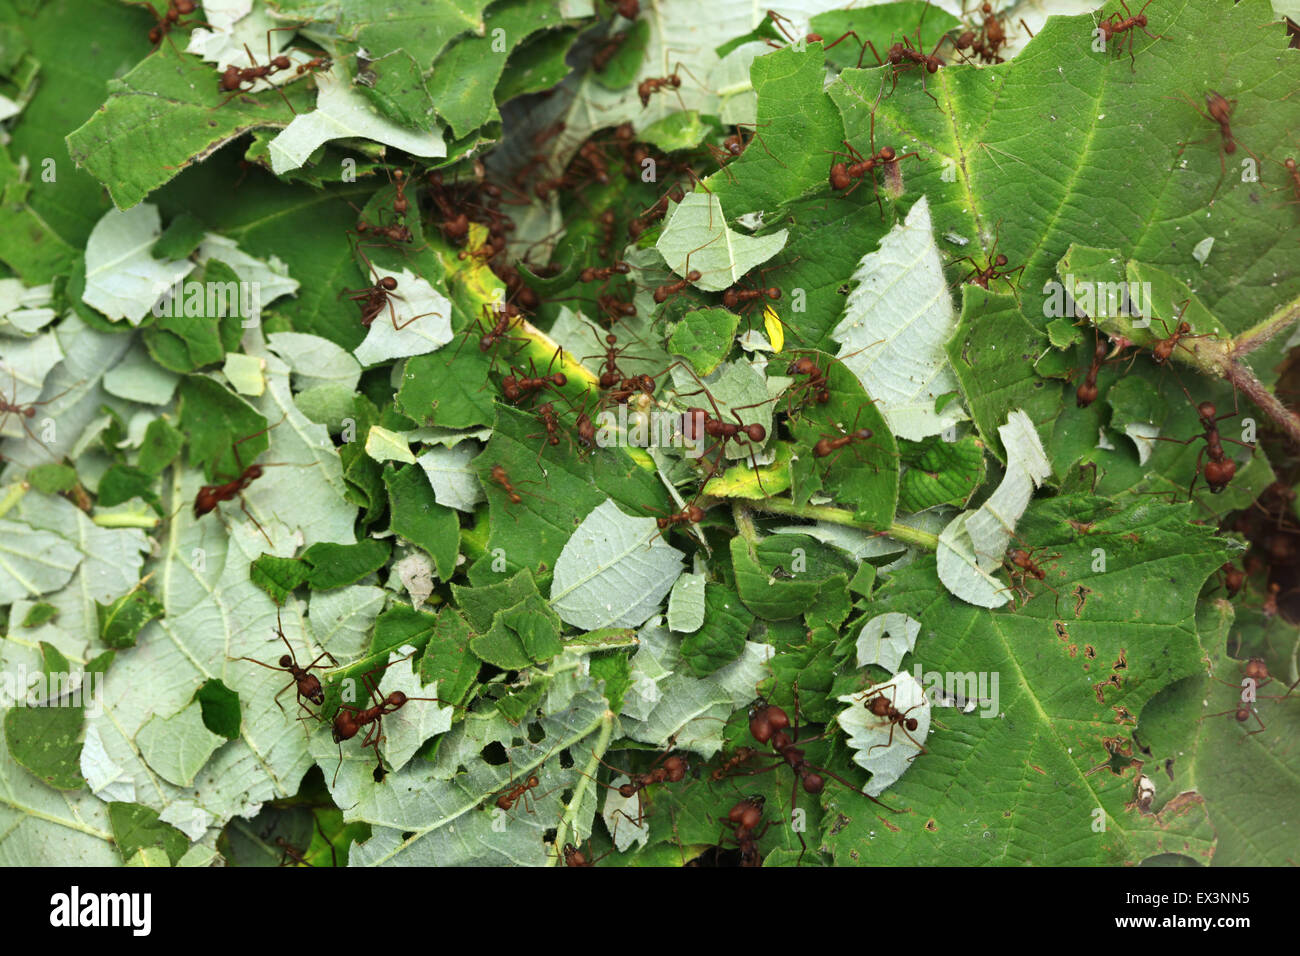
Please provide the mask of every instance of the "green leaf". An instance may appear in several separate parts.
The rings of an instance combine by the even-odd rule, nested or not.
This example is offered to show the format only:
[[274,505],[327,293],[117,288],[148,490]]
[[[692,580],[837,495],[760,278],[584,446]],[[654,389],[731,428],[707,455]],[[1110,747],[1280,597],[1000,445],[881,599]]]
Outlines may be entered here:
[[731,590],[714,584],[705,588],[705,601],[706,607],[704,624],[695,634],[687,636],[682,642],[681,653],[691,673],[699,677],[707,676],[722,666],[735,660],[740,655],[754,618]]
[[120,649],[135,646],[140,631],[151,621],[164,615],[165,607],[144,587],[137,587],[110,604],[97,603],[99,620],[99,637],[107,646]]
[[129,862],[141,851],[156,849],[163,851],[167,860],[174,865],[188,848],[189,842],[181,831],[169,824],[160,820],[158,812],[142,805],[120,802],[111,802],[108,806],[108,815],[112,828],[113,839],[124,862]]
[[305,580],[314,590],[327,590],[355,583],[375,572],[386,564],[392,550],[387,542],[371,539],[366,539],[354,545],[340,545],[322,541],[306,549],[301,558],[312,568]]
[[454,572],[459,546],[459,524],[454,511],[439,504],[422,470],[409,465],[396,472],[391,466],[384,471],[384,480],[388,490],[392,530],[423,549],[433,557],[440,579],[447,580]]

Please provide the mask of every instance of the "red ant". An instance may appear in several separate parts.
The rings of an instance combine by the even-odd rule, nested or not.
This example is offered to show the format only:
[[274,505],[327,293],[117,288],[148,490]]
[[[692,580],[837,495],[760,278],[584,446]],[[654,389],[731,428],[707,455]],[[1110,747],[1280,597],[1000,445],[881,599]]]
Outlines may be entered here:
[[[466,340],[471,337],[474,331],[482,330],[484,320],[492,326],[478,339],[478,348],[480,352],[487,353],[500,342],[507,339],[521,343],[520,349],[529,341],[526,337],[510,335],[510,330],[519,328],[524,322],[524,312],[512,303],[484,303],[482,309],[482,319],[478,322],[467,325],[463,332],[464,337],[447,364],[451,365],[457,357]],[[495,313],[495,319],[491,318],[491,313]]]
[[[814,444],[813,455],[817,458],[825,458],[833,455],[837,458],[844,448],[856,443],[867,441],[873,437],[873,431],[866,427],[856,428],[856,415],[853,429],[846,433],[842,433],[838,436],[828,436],[824,435]],[[828,463],[828,466],[833,463],[834,458]],[[859,408],[858,416],[862,412]]]
[[150,43],[156,49],[165,37],[171,43],[170,32],[177,27],[208,25],[199,21],[181,21],[181,17],[196,12],[197,4],[192,0],[168,0],[166,14],[160,14],[148,0],[127,0],[129,4],[145,7],[155,19],[155,26],[150,29],[148,36]]
[[961,280],[988,290],[990,281],[999,280],[1006,282],[1019,302],[1019,295],[1017,284],[1010,281],[1009,276],[1022,274],[1026,266],[1022,265],[1014,269],[1003,270],[1010,260],[1003,254],[994,254],[998,247],[1000,227],[1000,222],[995,233],[995,240],[989,255],[989,264],[982,268],[975,260],[968,256],[956,258],[955,262],[968,262],[975,268]]
[[[719,418],[711,417],[704,408],[690,406],[683,417],[682,432],[688,441],[698,442],[703,434],[718,440],[698,457],[705,458],[716,449],[720,451],[720,458],[725,452],[725,444],[729,439],[744,445],[762,444],[767,439],[767,429],[761,424],[756,422],[745,424],[737,414],[738,410],[766,403],[762,402],[747,406],[739,406],[730,410],[736,422],[728,422],[721,418],[721,412],[711,394],[704,390]],[[750,460],[761,489],[761,479],[753,449],[749,447]],[[722,466],[720,461],[710,471],[709,478]]]
[[827,404],[830,400],[830,394],[828,380],[825,373],[813,359],[803,356],[790,363],[787,369],[787,374],[806,377],[806,381],[800,383],[799,387],[812,396],[818,404]]
[[352,301],[356,302],[360,310],[360,322],[363,328],[369,329],[376,317],[387,307],[395,331],[400,331],[422,318],[437,313],[430,312],[412,316],[399,324],[392,299],[405,301],[396,291],[398,287],[398,280],[392,275],[380,277],[377,269],[358,247],[358,252],[365,261],[376,281],[372,286],[356,289],[344,289],[339,294],[340,298],[346,295]]
[[[617,336],[610,332],[605,335],[603,356],[593,355],[582,356],[583,361],[593,358],[603,358],[598,383],[600,388],[605,390],[618,389],[631,392],[643,391],[653,395],[655,388],[655,378],[648,375],[626,377],[617,364],[619,359],[650,361],[647,357],[626,355],[626,349],[630,346],[617,347]],[[623,404],[629,395],[616,403]],[[597,333],[592,329],[592,335]]]
[[517,404],[525,398],[549,387],[558,389],[566,385],[568,380],[563,371],[540,376],[534,375],[526,375],[520,370],[512,366],[511,370],[512,374],[504,376],[502,380],[502,391],[509,404]]
[[539,463],[542,453],[548,444],[554,447],[560,445],[560,424],[552,402],[546,402],[537,408],[537,416],[545,430],[545,435],[539,433],[527,435],[526,439],[546,437],[539,449],[538,454]]
[[392,209],[397,216],[404,218],[409,208],[409,201],[405,195],[405,191],[408,181],[405,171],[401,169],[396,169],[389,174],[396,193],[392,203]]
[[244,44],[250,66],[240,67],[233,64],[227,65],[219,79],[219,92],[232,94],[212,109],[217,109],[225,105],[238,96],[255,90],[259,81],[264,81],[275,88],[292,111],[292,106],[278,86],[270,84],[269,77],[292,68],[292,61],[288,56],[282,54],[274,56],[270,55],[270,36],[267,32],[267,64],[259,65],[248,46]]
[[[740,867],[757,867],[761,865],[761,859],[757,847],[757,842],[767,831],[771,824],[769,820],[760,832],[755,832],[762,821],[762,817],[765,800],[762,796],[753,796],[742,799],[729,810],[726,825],[732,828],[731,839],[735,840],[740,854]],[[725,830],[718,840],[720,845],[725,835]]]
[[869,140],[872,154],[865,157],[846,141],[842,141],[848,151],[847,154],[831,150],[833,156],[844,156],[849,162],[840,161],[831,165],[829,173],[829,183],[832,189],[843,192],[847,198],[864,180],[870,181],[883,218],[883,204],[880,198],[878,185],[873,170],[879,168],[894,184],[901,184],[900,160],[907,158],[916,158],[920,161],[925,160],[915,151],[899,156],[891,145],[876,150],[874,146],[874,107],[870,115]]
[[[921,75],[923,91],[938,105],[938,99],[926,88],[925,73],[934,74],[944,65],[944,61],[937,56],[938,49],[948,37],[945,35],[939,39],[931,53],[927,55],[912,44],[908,37],[892,45],[883,60],[870,40],[865,41],[866,47],[870,48],[879,65],[883,66],[887,64],[893,68],[892,77],[891,96],[896,87],[899,74],[908,69],[918,66],[924,68]],[[920,28],[918,24],[918,42]]]
[[614,274],[627,275],[631,270],[630,264],[622,261],[617,261],[613,264],[605,267],[587,267],[581,270],[579,277],[580,282],[604,281],[610,279]]
[[571,843],[566,843],[562,849],[563,858],[566,867],[591,867],[614,851],[612,848],[600,856],[594,858],[590,857],[590,848],[585,852],[580,850]]
[[699,524],[706,516],[705,510],[693,503],[689,503],[681,511],[657,518],[656,522],[660,531],[666,531],[673,526]]
[[[798,790],[801,785],[805,792],[815,797],[825,789],[825,777],[830,777],[854,792],[862,793],[875,803],[893,812],[898,812],[827,769],[813,765],[806,760],[804,750],[796,745],[800,738],[797,719],[791,734],[785,731],[790,725],[790,718],[783,709],[760,700],[759,705],[750,713],[749,730],[754,739],[760,743],[769,743],[781,760],[762,770],[752,771],[751,775],[766,772],[784,763],[794,772],[795,780],[791,796],[792,814],[796,803]],[[801,833],[796,832],[802,846],[801,859],[807,848]],[[797,689],[795,695],[795,712],[797,718],[799,711]]]
[[964,56],[964,50],[971,49],[982,62],[993,64],[1005,62],[998,52],[1006,41],[1005,29],[1000,19],[995,16],[990,2],[983,2],[981,9],[984,19],[978,31],[968,30],[959,35],[953,42],[954,48]]
[[[683,278],[675,281],[666,283],[655,288],[653,294],[654,301],[658,304],[662,304],[669,299],[683,292],[689,284],[699,281],[702,277],[702,273],[698,270],[693,269],[686,272]],[[724,294],[724,304],[726,299]],[[779,298],[779,289],[777,297]]]
[[273,427],[268,425],[266,428],[237,440],[233,444],[232,449],[241,472],[239,476],[228,483],[202,486],[196,496],[193,508],[195,520],[215,510],[221,502],[229,501],[239,497],[242,512],[256,526],[269,545],[273,544],[263,528],[247,509],[243,493],[252,482],[263,475],[265,467],[276,467],[274,464],[254,464],[244,467],[240,459],[238,447],[241,443],[264,434]]
[[661,753],[648,770],[641,772],[626,771],[608,764],[604,764],[618,774],[628,778],[626,782],[616,787],[604,785],[615,791],[625,800],[629,800],[635,795],[638,800],[638,811],[635,820],[620,808],[614,813],[625,817],[634,827],[642,828],[645,818],[644,804],[645,796],[644,791],[651,785],[665,783],[678,783],[685,779],[688,768],[686,759],[672,752],[673,738],[669,738],[669,750]]
[[633,303],[624,301],[612,294],[604,294],[597,297],[597,302],[601,312],[613,322],[617,322],[620,318],[632,318],[637,316],[637,310]]
[[712,781],[719,781],[730,775],[738,766],[749,761],[760,753],[756,749],[746,746],[737,747],[731,755],[725,759],[722,764],[711,772],[710,777]]
[[[1265,659],[1258,657],[1251,657],[1246,660],[1242,669],[1243,679],[1239,684],[1235,684],[1215,678],[1230,686],[1243,688],[1243,699],[1247,696],[1246,690],[1256,691],[1272,683],[1275,679],[1269,672]],[[1289,696],[1300,684],[1300,678],[1295,683],[1291,684],[1285,694],[1271,696],[1267,699],[1283,699]]]
[[[683,85],[678,72],[685,68],[679,63],[671,75],[659,78],[647,78],[638,83],[637,92],[644,109],[648,106],[650,97],[654,94],[663,90],[670,89],[676,91]],[[677,95],[680,103],[680,94]]]
[[[1172,355],[1174,350],[1179,344],[1181,339],[1205,337],[1209,333],[1191,334],[1191,325],[1182,319],[1190,303],[1190,299],[1183,301],[1176,317],[1177,324],[1175,330],[1165,338],[1156,342],[1152,347],[1153,362],[1158,365],[1164,365]],[[1164,328],[1168,333],[1168,326]]]
[[[1051,585],[1046,583],[1046,572],[1034,557],[1035,553],[1046,549],[1041,547],[1028,550],[1020,548],[1013,549],[1007,553],[1006,560],[1012,581],[1012,587],[1017,593],[1024,592],[1027,602],[1029,593],[1025,585],[1026,578],[1033,577],[1055,594],[1059,607],[1060,593]],[[1053,554],[1042,560],[1054,560],[1059,558],[1060,554]]]
[[[1098,23],[1097,27],[1102,33],[1104,43],[1109,43],[1116,35],[1128,33],[1131,71],[1135,72],[1135,61],[1132,50],[1137,28],[1153,39],[1168,39],[1164,36],[1152,34],[1146,29],[1148,21],[1144,11],[1152,0],[1146,0],[1138,14],[1134,16],[1124,0],[1119,0],[1128,17],[1122,17],[1119,11],[1114,11]],[[1120,48],[1124,45],[1121,39]]]
[[320,660],[328,658],[332,666],[338,667],[338,662],[328,651],[324,651],[305,667],[300,667],[297,663],[293,650],[283,631],[280,611],[277,607],[277,622],[276,633],[284,643],[289,653],[280,657],[278,667],[247,657],[232,658],[254,663],[265,668],[290,674],[292,680],[275,695],[274,702],[283,711],[278,698],[291,687],[295,687],[298,706],[314,719],[318,717],[302,702],[305,698],[320,707],[324,702],[324,692],[319,678],[308,671],[320,666]]
[[639,216],[630,220],[628,226],[628,233],[630,238],[637,239],[648,226],[664,217],[670,201],[679,203],[684,199],[685,193],[683,187],[679,184],[673,186],[648,209]]
[[34,418],[38,407],[52,403],[70,391],[72,386],[46,400],[21,403],[17,401],[18,387],[16,371],[11,367],[12,389],[10,397],[6,400],[0,395],[0,428],[1,430],[11,414],[17,416],[18,420],[26,434],[49,452],[49,448],[32,431],[27,421]]
[[383,769],[382,759],[379,754],[379,746],[382,739],[382,718],[395,713],[412,700],[422,700],[443,703],[438,697],[409,697],[404,692],[396,690],[382,698],[372,678],[373,671],[363,675],[361,679],[376,703],[368,708],[361,708],[354,705],[342,704],[332,723],[332,738],[339,746],[339,765],[334,776],[335,784],[342,759],[341,742],[355,737],[362,729],[367,729],[360,746],[373,748],[378,762],[376,777]]
[[[1216,406],[1211,402],[1205,401],[1195,405],[1203,434],[1183,440],[1176,439],[1165,436],[1158,436],[1160,440],[1186,445],[1200,438],[1206,443],[1199,449],[1196,461],[1196,470],[1188,489],[1189,499],[1197,477],[1203,474],[1211,493],[1218,494],[1224,490],[1236,474],[1236,464],[1224,451],[1223,442],[1228,441],[1254,451],[1254,446],[1239,440],[1221,437],[1217,422],[1235,417],[1240,413],[1236,406],[1231,414],[1218,415]],[[1209,460],[1205,462],[1202,471],[1202,458],[1208,455]],[[1190,403],[1191,399],[1184,386],[1183,390]]]
[[509,786],[502,791],[495,802],[496,807],[504,811],[510,811],[521,799],[525,800],[525,809],[531,811],[526,804],[531,791],[540,785],[540,778],[535,774],[531,774],[521,784]]
[[1209,121],[1218,125],[1221,136],[1221,144],[1219,156],[1221,165],[1221,174],[1211,198],[1216,195],[1226,174],[1226,156],[1235,153],[1238,146],[1230,126],[1231,115],[1237,104],[1236,100],[1228,100],[1216,91],[1209,91],[1205,94],[1206,110],[1203,110],[1184,94],[1180,92],[1178,96]]
[[1291,181],[1291,186],[1296,198],[1293,202],[1287,204],[1295,204],[1300,203],[1300,165],[1298,165],[1296,159],[1292,157],[1288,157],[1279,164],[1286,172]]
[[583,411],[577,415],[576,424],[577,440],[579,445],[589,450],[595,447],[597,443],[597,431],[589,416]]
[[1076,389],[1076,403],[1078,408],[1084,408],[1090,405],[1098,396],[1097,380],[1101,366],[1109,350],[1108,344],[1102,340],[1094,325],[1095,346],[1091,363],[1084,382]]
[[500,463],[492,466],[489,473],[492,481],[501,486],[509,503],[517,505],[522,503],[522,495],[511,481],[504,467]]
[[896,696],[898,692],[896,685],[891,683],[873,689],[870,696],[865,696],[862,700],[865,707],[873,716],[889,722],[890,731],[888,741],[883,744],[876,744],[867,749],[867,755],[879,747],[887,748],[892,745],[893,736],[896,729],[901,730],[918,749],[919,754],[929,753],[927,748],[913,737],[912,733],[918,729],[919,723],[917,718],[908,716],[913,710],[923,706],[924,700],[905,711],[899,711],[892,700],[884,695],[884,690],[894,686]]

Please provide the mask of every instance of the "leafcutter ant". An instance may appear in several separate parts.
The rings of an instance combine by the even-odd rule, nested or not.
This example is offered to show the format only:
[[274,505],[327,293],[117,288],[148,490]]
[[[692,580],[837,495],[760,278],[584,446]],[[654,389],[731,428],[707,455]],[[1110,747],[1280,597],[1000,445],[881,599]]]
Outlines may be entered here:
[[319,678],[310,671],[321,666],[320,662],[327,658],[331,665],[337,667],[339,663],[328,651],[324,651],[309,664],[304,667],[298,665],[292,648],[283,631],[280,611],[277,607],[277,625],[275,632],[284,643],[289,653],[281,656],[276,667],[249,657],[237,657],[232,659],[250,662],[271,670],[279,671],[289,674],[292,679],[275,695],[274,702],[283,711],[279,701],[280,696],[291,687],[295,688],[297,705],[314,719],[319,719],[317,714],[307,707],[303,700],[309,701],[320,707],[324,702],[324,692]]
[[[1098,23],[1097,28],[1103,34],[1103,42],[1107,44],[1116,36],[1128,33],[1128,49],[1131,61],[1131,71],[1135,72],[1135,61],[1132,50],[1137,28],[1153,39],[1168,39],[1163,36],[1150,33],[1147,29],[1148,21],[1144,11],[1152,0],[1146,0],[1138,14],[1133,15],[1124,0],[1119,0],[1126,16],[1122,16],[1119,11],[1114,11]],[[1123,49],[1123,40],[1121,39],[1118,49]]]

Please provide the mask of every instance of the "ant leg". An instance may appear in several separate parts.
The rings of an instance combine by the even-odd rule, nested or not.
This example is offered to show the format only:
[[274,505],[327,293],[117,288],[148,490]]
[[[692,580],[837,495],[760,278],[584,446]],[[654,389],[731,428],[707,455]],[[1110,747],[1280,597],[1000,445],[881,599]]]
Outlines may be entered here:
[[262,526],[260,524],[247,509],[246,502],[242,494],[240,496],[241,510],[244,514],[257,528],[267,542],[269,547],[274,547],[273,543]]

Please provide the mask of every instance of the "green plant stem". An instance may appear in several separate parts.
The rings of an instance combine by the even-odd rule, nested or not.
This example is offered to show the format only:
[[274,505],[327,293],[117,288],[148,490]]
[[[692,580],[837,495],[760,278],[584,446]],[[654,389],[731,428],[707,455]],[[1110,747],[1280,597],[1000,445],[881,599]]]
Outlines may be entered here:
[[107,528],[154,528],[160,523],[160,519],[152,515],[125,513],[94,514],[91,520],[95,525]]
[[937,550],[938,536],[897,522],[891,523],[887,529],[881,530],[867,523],[854,519],[853,512],[840,508],[813,505],[797,506],[787,499],[760,499],[750,503],[753,508],[763,512],[824,521],[871,532],[931,551]]
[[0,518],[15,506],[26,493],[30,489],[30,485],[25,482],[20,482],[9,487],[0,500]]
[[576,832],[576,816],[582,804],[587,790],[593,785],[601,760],[609,747],[616,715],[607,709],[600,720],[600,732],[592,752],[592,756],[583,771],[574,789],[573,795],[557,828],[554,845],[557,853],[548,865],[554,866],[559,864],[563,857],[563,850],[570,828]]

